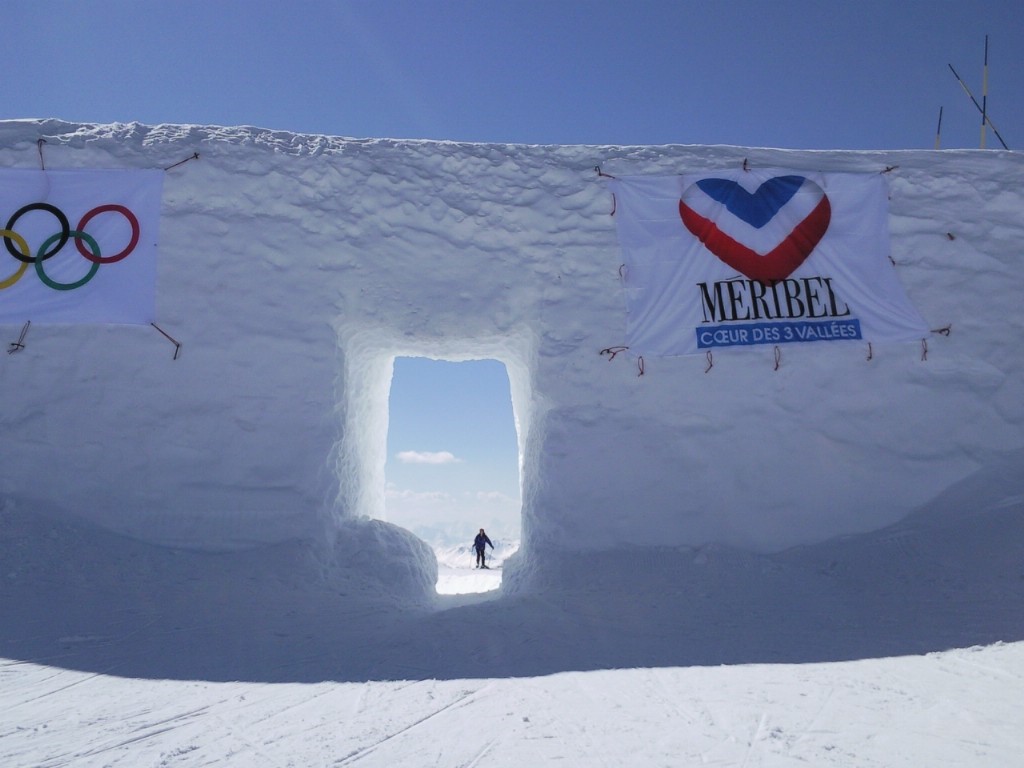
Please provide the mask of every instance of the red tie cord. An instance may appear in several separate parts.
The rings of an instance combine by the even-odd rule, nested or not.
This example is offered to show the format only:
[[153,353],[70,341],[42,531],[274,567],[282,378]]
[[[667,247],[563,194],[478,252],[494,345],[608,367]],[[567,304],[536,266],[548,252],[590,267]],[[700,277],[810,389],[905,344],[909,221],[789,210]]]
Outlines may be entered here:
[[31,323],[31,321],[26,321],[22,329],[17,342],[13,342],[9,344],[8,354],[12,354],[25,348],[24,341]]
[[614,346],[616,347],[611,347],[601,350],[599,354],[602,356],[606,354],[609,356],[608,360],[611,361],[621,352],[628,350],[630,348],[627,346]]

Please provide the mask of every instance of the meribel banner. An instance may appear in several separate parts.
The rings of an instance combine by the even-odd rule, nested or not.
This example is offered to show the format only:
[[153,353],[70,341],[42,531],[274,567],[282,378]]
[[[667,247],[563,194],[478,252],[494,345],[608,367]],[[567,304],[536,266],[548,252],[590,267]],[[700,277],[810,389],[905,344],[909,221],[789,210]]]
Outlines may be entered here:
[[25,322],[119,324],[148,323],[154,321],[157,244],[163,174],[160,170],[58,170],[0,169],[0,221],[3,246],[0,250],[0,324]]
[[633,352],[666,356],[692,354],[715,348],[807,342],[919,340],[928,334],[926,323],[909,302],[889,258],[888,187],[882,174],[818,173],[772,169],[755,169],[660,177],[621,177],[612,181],[618,234],[625,258],[624,280],[628,316],[626,341]]

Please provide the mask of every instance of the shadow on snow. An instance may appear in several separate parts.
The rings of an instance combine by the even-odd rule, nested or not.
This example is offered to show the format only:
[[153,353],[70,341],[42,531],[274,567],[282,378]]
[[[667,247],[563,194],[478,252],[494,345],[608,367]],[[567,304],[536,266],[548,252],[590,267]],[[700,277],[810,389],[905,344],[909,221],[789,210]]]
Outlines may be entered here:
[[489,600],[444,597],[406,604],[381,597],[387,585],[366,586],[324,576],[309,542],[294,542],[234,553],[216,554],[167,549],[117,536],[85,524],[0,509],[0,657],[132,678],[315,682],[534,676],[577,670],[731,664],[824,662],[913,654],[1024,639],[1024,506],[1018,498],[976,513],[915,515],[892,528],[765,556],[714,547],[695,549],[624,549],[612,552],[531,558],[547,565],[508,569],[503,595]]

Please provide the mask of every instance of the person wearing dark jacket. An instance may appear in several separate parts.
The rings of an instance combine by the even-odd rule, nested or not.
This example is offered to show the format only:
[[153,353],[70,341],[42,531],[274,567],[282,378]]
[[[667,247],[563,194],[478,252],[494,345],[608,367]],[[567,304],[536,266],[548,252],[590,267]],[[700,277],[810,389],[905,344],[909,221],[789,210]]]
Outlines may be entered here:
[[482,527],[474,540],[474,546],[476,553],[476,568],[489,568],[486,564],[485,551],[487,545],[490,545],[493,551],[493,544],[486,534]]

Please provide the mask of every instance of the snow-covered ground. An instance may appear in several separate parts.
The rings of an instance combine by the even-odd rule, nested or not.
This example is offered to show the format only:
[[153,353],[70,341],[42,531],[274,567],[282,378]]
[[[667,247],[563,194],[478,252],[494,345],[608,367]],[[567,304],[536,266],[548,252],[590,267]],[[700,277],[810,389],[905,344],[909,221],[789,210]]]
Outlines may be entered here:
[[5,506],[0,513],[0,766],[512,766],[557,764],[588,766],[1011,766],[1024,750],[1024,501],[1002,499],[993,487],[970,512],[936,508],[890,529],[765,556],[720,547],[641,549],[567,556],[555,568],[533,575],[531,589],[439,597],[424,604],[388,600],[379,593],[389,565],[368,566],[361,579],[326,567],[317,542],[297,541],[220,554],[172,549],[127,539],[92,526]]
[[498,589],[501,585],[502,569],[505,561],[519,549],[519,542],[499,539],[493,545],[485,550],[486,569],[476,568],[476,555],[473,547],[431,542],[438,564],[438,580],[436,586],[437,594],[446,595],[490,592]]
[[1019,764],[1021,749],[1020,690],[1024,653],[1019,644],[929,656],[844,663],[654,668],[561,673],[546,677],[399,680],[369,683],[290,683],[139,681],[32,665],[3,671],[5,710],[0,756],[10,766],[486,766],[808,766],[1011,766]]
[[459,567],[439,566],[439,575],[437,585],[437,593],[443,595],[468,594],[489,592],[499,589],[501,584],[501,571],[498,567],[488,566],[488,569],[482,569],[471,566]]

